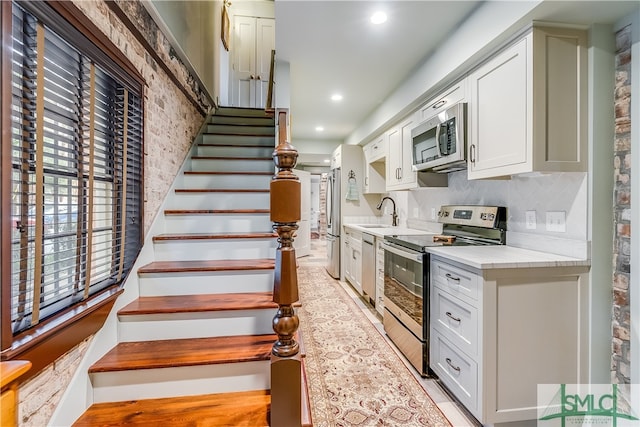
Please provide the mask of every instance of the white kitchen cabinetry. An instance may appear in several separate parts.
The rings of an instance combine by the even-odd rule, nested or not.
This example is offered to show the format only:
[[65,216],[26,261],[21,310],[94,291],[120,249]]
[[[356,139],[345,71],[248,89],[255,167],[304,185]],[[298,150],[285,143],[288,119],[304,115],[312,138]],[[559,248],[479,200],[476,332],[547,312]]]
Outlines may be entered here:
[[386,135],[388,143],[388,153],[386,165],[386,191],[393,191],[414,188],[417,186],[417,173],[412,171],[411,140],[411,129],[417,125],[418,114],[414,112],[411,116],[389,130]]
[[346,249],[345,264],[345,279],[350,282],[355,289],[362,295],[362,232],[346,227],[345,228],[345,245]]
[[587,326],[588,305],[585,296],[588,289],[588,267],[557,267],[494,269],[480,270],[437,256],[431,256],[430,306],[430,367],[447,387],[484,426],[519,421],[534,425],[537,418],[537,384],[578,384],[587,382]]
[[419,109],[420,113],[420,120],[422,121],[430,118],[449,108],[459,102],[464,102],[466,95],[466,86],[467,80],[463,79],[450,87],[437,96],[432,99]]
[[527,35],[490,59],[469,75],[468,134],[468,179],[488,178],[540,171],[574,172],[587,170],[587,65],[586,32],[581,30],[558,28],[535,27]]
[[233,105],[238,107],[265,108],[270,69],[271,52],[275,47],[275,20],[271,18],[263,18],[237,15],[234,19],[234,40],[232,46],[234,57],[233,66],[232,93]]
[[375,307],[380,315],[384,316],[384,250],[382,246],[384,239],[381,237],[376,237],[375,241],[376,259],[375,267],[376,269],[375,276],[376,290],[376,294]]
[[386,167],[387,145],[386,134],[381,136],[363,147],[365,163],[364,170],[364,185],[363,192],[367,194],[376,193],[382,193],[386,192]]

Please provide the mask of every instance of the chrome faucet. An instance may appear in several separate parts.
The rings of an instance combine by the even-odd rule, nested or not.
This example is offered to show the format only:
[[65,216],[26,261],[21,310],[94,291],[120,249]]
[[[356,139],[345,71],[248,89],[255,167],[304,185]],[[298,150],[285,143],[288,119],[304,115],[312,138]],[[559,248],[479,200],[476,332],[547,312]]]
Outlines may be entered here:
[[380,202],[377,206],[376,208],[377,210],[381,210],[384,200],[386,199],[390,200],[393,204],[392,221],[392,226],[398,226],[398,216],[396,212],[396,205],[394,200],[390,197],[383,197]]

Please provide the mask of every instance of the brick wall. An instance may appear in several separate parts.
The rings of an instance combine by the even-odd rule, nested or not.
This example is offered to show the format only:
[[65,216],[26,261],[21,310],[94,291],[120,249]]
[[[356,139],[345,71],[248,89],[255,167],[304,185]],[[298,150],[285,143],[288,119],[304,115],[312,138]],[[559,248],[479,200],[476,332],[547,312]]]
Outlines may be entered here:
[[[170,44],[139,2],[121,2],[117,3],[142,34],[173,75],[173,80],[127,29],[125,25],[102,0],[89,1],[74,0],[75,5],[105,33],[128,58],[145,78],[147,86],[145,90],[145,172],[144,192],[145,202],[144,222],[146,232],[156,214],[204,119],[203,112],[210,107],[190,72],[175,56]],[[28,381],[20,387],[19,417],[21,426],[43,426],[47,424],[84,355],[92,338],[91,336],[49,366],[41,373]],[[176,81],[183,87],[178,87]]]
[[630,235],[631,219],[630,198],[631,172],[630,133],[631,123],[630,114],[631,92],[631,25],[619,30],[616,35],[615,107],[614,172],[615,179],[614,190],[614,240],[613,244],[614,266],[613,278],[612,363],[612,383],[628,384],[630,380],[630,299],[629,292],[630,270]]

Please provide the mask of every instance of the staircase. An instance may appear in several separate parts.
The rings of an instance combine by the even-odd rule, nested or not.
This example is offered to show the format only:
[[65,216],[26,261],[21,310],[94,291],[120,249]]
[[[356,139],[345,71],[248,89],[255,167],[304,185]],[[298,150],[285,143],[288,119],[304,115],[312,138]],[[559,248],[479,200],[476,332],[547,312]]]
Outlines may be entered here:
[[[154,426],[268,426],[270,418],[270,367],[271,349],[277,338],[272,329],[272,321],[278,306],[273,300],[274,258],[277,246],[277,235],[271,230],[269,185],[275,169],[271,155],[275,145],[275,121],[265,115],[264,110],[221,108],[210,119],[179,185],[166,204],[164,232],[153,236],[154,261],[138,269],[139,297],[118,311],[117,345],[88,368],[94,403],[75,421],[74,426]],[[302,371],[302,425],[311,425],[304,375]],[[291,425],[301,425],[293,419]]]

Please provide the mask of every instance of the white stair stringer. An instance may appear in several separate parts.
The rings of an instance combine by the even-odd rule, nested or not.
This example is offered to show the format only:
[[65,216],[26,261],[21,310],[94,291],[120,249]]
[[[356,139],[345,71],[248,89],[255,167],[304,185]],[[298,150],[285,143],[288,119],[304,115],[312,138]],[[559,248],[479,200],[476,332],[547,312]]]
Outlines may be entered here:
[[183,313],[119,315],[119,324],[118,333],[120,342],[133,342],[149,340],[164,340],[188,338],[198,338],[266,334],[273,334],[272,322],[277,310],[273,309],[233,310],[215,311],[192,313]]
[[270,389],[270,361],[259,361],[165,368],[131,370],[123,371],[94,373],[90,374],[93,387],[93,396],[95,403],[124,401],[156,398],[242,391]]
[[277,241],[275,237],[273,238],[204,239],[192,240],[177,240],[157,241],[154,245],[156,261],[175,261],[204,260],[243,259],[274,258],[277,245]]

